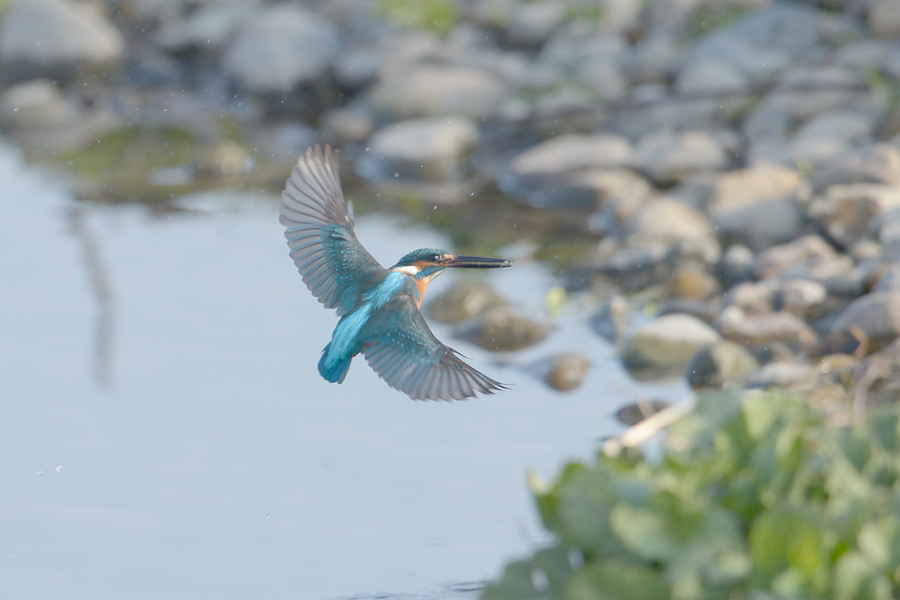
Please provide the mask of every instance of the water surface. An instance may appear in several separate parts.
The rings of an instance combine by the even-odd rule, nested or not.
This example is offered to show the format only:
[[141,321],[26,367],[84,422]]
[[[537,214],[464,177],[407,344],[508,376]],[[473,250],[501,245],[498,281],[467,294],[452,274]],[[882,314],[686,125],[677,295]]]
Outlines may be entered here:
[[[183,200],[189,211],[160,217],[142,206],[94,206],[72,200],[63,183],[24,166],[16,151],[0,145],[0,275],[0,585],[0,597],[88,599],[329,598],[386,593],[470,598],[463,584],[497,575],[505,562],[540,542],[542,535],[524,482],[527,468],[552,475],[566,459],[589,456],[597,438],[618,430],[611,413],[638,393],[616,363],[613,350],[576,321],[562,321],[546,343],[497,363],[497,357],[451,338],[450,329],[434,324],[434,331],[492,377],[513,385],[512,391],[459,403],[414,402],[387,387],[358,357],[342,386],[320,379],[315,365],[337,319],[308,293],[289,258],[277,217],[277,197],[217,193]],[[447,246],[447,238],[429,228],[408,228],[394,218],[359,216],[358,236],[384,265],[413,248]],[[594,365],[584,386],[571,394],[555,393],[517,366],[557,350],[581,350]],[[483,275],[512,292],[521,311],[542,317],[542,297],[553,281],[541,267],[521,260],[512,268]],[[653,389],[654,396],[674,399],[683,392],[680,384]],[[432,295],[456,275],[446,275],[428,289]]]

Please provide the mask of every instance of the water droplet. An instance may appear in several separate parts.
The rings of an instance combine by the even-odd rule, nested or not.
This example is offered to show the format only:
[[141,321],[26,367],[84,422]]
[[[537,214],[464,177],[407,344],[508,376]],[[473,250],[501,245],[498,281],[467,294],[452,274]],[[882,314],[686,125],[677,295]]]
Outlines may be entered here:
[[60,464],[55,467],[55,471],[57,472],[61,472],[63,470],[63,466]]
[[400,176],[399,172],[395,172],[394,174],[394,178],[399,178]]

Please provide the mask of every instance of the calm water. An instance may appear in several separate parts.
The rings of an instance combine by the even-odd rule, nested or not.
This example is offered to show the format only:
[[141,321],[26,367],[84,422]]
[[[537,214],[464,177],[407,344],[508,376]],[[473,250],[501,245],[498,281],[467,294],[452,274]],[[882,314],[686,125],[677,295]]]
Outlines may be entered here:
[[[312,600],[391,593],[399,597],[470,598],[463,584],[496,576],[505,562],[541,542],[541,532],[524,481],[528,468],[551,476],[565,459],[590,455],[595,439],[618,430],[611,413],[643,392],[619,370],[611,347],[579,325],[562,323],[548,341],[500,366],[492,355],[452,339],[448,328],[434,326],[437,336],[455,346],[492,377],[514,385],[513,391],[459,403],[415,403],[384,385],[358,357],[342,387],[324,382],[315,365],[337,319],[310,296],[290,262],[277,218],[277,198],[217,194],[185,199],[189,212],[159,218],[141,206],[101,207],[76,204],[61,185],[24,166],[14,149],[0,147],[0,431],[0,597],[87,599],[303,598]],[[381,263],[390,264],[409,249],[448,244],[439,232],[377,217],[360,217],[358,235]],[[585,386],[565,396],[549,389],[518,366],[557,350],[579,349],[594,362]],[[513,268],[487,274],[498,286],[515,291],[521,311],[541,316],[543,295],[552,281],[540,267],[520,260]],[[676,399],[683,389],[675,384],[650,390],[655,396]],[[447,274],[428,290],[432,295],[452,281]]]

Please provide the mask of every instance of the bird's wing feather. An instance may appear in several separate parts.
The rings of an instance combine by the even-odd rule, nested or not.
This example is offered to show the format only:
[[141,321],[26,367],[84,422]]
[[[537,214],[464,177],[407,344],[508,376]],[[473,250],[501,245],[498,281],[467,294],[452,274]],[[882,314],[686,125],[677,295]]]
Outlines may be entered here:
[[440,342],[431,331],[411,296],[401,294],[383,308],[392,319],[370,318],[362,352],[371,368],[392,387],[417,400],[460,400],[474,396],[478,393],[491,394],[506,387],[463,362],[456,351]]
[[355,235],[353,218],[345,203],[338,175],[338,153],[326,145],[324,151],[316,145],[301,156],[286,183],[280,207],[280,221],[286,228],[285,234],[290,248],[290,254],[309,290],[328,308],[336,308],[339,316],[345,315],[358,305],[362,293],[369,285],[383,277],[386,271],[365,249]]

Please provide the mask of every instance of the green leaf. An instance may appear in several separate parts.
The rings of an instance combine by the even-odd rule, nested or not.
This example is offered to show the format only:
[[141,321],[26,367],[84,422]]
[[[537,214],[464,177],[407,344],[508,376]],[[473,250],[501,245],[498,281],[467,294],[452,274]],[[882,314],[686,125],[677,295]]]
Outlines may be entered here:
[[500,581],[488,584],[481,596],[481,600],[528,600],[546,597],[545,592],[536,590],[533,582],[531,561],[518,561],[507,564]]
[[756,394],[747,397],[743,405],[743,415],[747,430],[753,438],[758,440],[767,438],[778,419],[780,412],[776,397],[766,394]]
[[812,509],[781,506],[763,512],[755,521],[749,533],[751,553],[755,567],[754,580],[763,587],[770,585],[778,576],[790,570],[786,578],[801,577],[805,582],[814,587],[821,585],[821,575],[827,571],[826,555],[820,523]]
[[569,482],[585,470],[585,465],[577,463],[569,463],[564,469],[555,485],[549,489],[540,477],[535,473],[528,473],[528,480],[544,525],[548,530],[559,533],[561,526],[559,512],[560,491],[568,486]]
[[632,480],[627,486],[613,473],[609,469],[609,464],[602,460],[596,466],[573,475],[558,496],[559,533],[566,544],[580,548],[587,554],[606,555],[622,551],[622,547],[610,528],[609,515],[615,503],[617,490],[624,490],[630,496],[638,496],[640,487],[644,489],[643,495],[647,495],[646,485]]
[[637,450],[614,458],[601,456],[587,465],[570,464],[555,484],[532,486],[545,523],[558,536],[556,545],[536,553],[531,561],[510,565],[499,583],[491,585],[485,595],[488,600],[632,600],[783,600],[788,597],[839,600],[886,600],[900,598],[900,453],[898,408],[880,411],[869,424],[862,420],[851,428],[838,428],[826,421],[802,399],[773,394],[747,396],[737,411],[708,397],[699,402],[696,413],[675,425],[659,460],[646,461]]
[[566,600],[669,600],[671,595],[668,587],[660,573],[650,567],[623,563],[611,560],[603,564],[587,566],[574,577],[566,595]]
[[610,512],[609,520],[612,531],[623,542],[624,546],[642,558],[650,561],[657,560],[668,561],[675,557],[679,550],[679,545],[667,530],[666,523],[662,517],[648,508],[640,508],[624,504],[618,504]]
[[833,580],[833,600],[857,600],[864,597],[863,593],[874,574],[872,567],[858,551],[850,551],[841,556],[835,564]]
[[900,426],[900,415],[898,415],[896,407],[889,410],[879,411],[872,416],[868,424],[869,429],[881,446],[895,452],[898,448],[898,426]]
[[482,600],[525,600],[550,597],[559,598],[563,596],[573,571],[568,554],[561,546],[555,546],[537,552],[531,560],[515,562],[508,565],[501,580],[488,585],[482,596]]
[[878,567],[894,570],[900,566],[900,522],[892,515],[887,515],[876,520],[870,521],[861,527],[858,539],[860,551],[867,560]]

